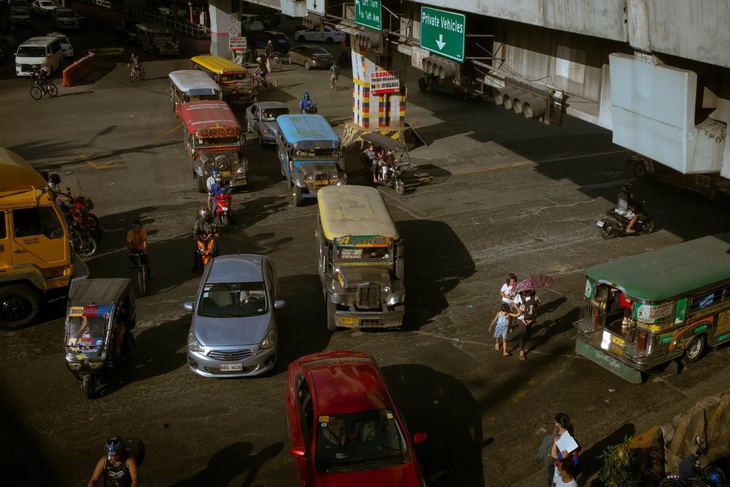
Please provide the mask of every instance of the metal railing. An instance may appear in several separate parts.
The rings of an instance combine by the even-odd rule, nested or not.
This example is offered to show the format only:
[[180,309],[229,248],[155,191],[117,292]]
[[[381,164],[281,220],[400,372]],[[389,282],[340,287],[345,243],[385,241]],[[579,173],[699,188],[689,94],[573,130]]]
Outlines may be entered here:
[[142,9],[133,9],[132,12],[133,17],[142,21],[154,23],[166,26],[175,32],[196,39],[205,39],[210,37],[210,28],[204,25],[192,24],[188,22],[180,22],[170,16],[158,14]]

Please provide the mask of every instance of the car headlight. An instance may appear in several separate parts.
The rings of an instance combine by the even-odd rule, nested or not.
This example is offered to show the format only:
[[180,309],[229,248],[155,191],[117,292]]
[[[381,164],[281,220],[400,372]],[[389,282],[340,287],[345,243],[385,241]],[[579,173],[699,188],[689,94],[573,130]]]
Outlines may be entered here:
[[202,352],[204,351],[204,347],[202,345],[197,339],[194,334],[195,333],[190,332],[188,336],[188,348],[190,351],[197,352]]
[[274,347],[276,343],[276,335],[275,328],[272,328],[263,341],[259,344],[259,348],[262,349],[268,349]]
[[260,131],[264,134],[268,134],[272,132],[268,129],[262,129],[262,131]]

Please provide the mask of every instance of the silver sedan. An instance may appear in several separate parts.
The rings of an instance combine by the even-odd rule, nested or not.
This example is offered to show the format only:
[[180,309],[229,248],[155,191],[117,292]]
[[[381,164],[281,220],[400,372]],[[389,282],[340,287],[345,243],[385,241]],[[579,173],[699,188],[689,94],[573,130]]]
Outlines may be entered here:
[[275,144],[278,133],[278,128],[277,117],[283,114],[289,114],[290,112],[286,105],[282,102],[277,101],[255,102],[247,108],[245,115],[246,127],[249,132],[255,134],[258,140],[259,145],[271,144]]

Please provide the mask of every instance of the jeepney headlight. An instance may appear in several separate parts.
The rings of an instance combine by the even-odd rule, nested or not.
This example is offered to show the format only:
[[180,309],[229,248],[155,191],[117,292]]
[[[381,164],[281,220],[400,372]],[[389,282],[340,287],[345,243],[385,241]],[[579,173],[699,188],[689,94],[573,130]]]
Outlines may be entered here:
[[388,294],[392,291],[391,290],[389,286],[383,286],[382,289],[382,293],[384,294]]
[[395,306],[399,301],[399,296],[394,294],[392,294],[387,298],[386,303],[389,306]]
[[305,177],[306,180],[312,180],[314,176],[313,174],[309,173],[310,174],[306,174]]
[[338,174],[336,173],[332,173],[330,177],[330,179],[335,180],[339,179],[338,178]]
[[104,362],[90,362],[89,364],[90,368],[94,370],[102,368],[102,367],[104,364]]
[[[75,358],[73,353],[69,352],[67,353],[66,354],[66,361],[69,362],[73,362]],[[70,363],[69,365],[71,365]]]
[[202,345],[197,339],[194,334],[195,333],[190,333],[188,336],[188,348],[190,351],[202,353],[204,351],[204,347]]
[[77,362],[68,362],[67,364],[70,369],[73,370],[80,370],[81,366],[81,363]]
[[248,159],[246,158],[242,158],[239,163],[238,173],[244,173],[248,172]]

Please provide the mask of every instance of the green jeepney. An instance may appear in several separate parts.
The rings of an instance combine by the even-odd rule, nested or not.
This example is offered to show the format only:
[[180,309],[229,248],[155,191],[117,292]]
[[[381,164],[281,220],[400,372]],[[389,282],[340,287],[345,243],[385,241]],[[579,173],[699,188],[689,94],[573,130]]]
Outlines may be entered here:
[[680,357],[685,364],[693,363],[701,357],[706,347],[712,347],[730,341],[730,233],[706,237],[621,259],[589,269],[587,273],[584,302],[581,308],[579,320],[573,323],[577,330],[576,352],[633,383],[642,383],[642,373]]

